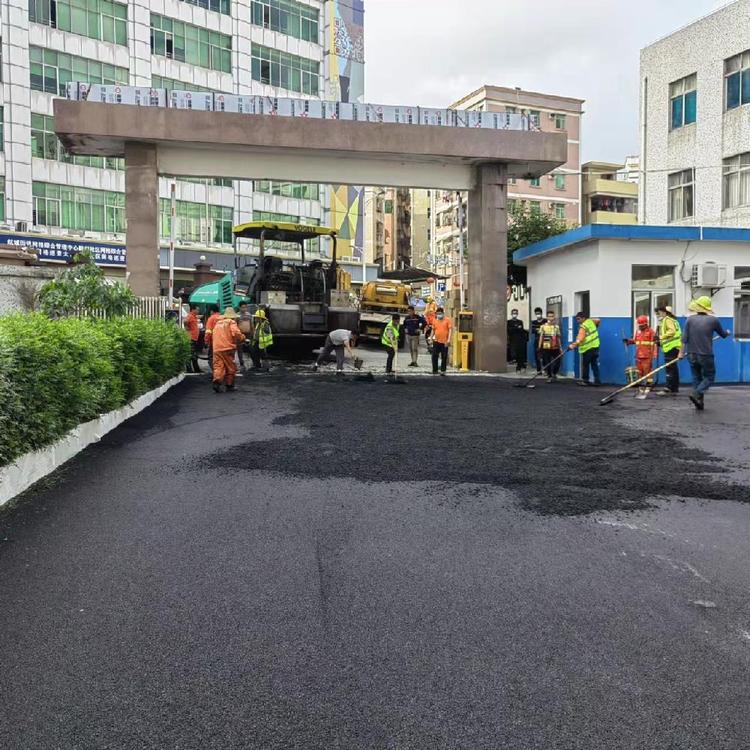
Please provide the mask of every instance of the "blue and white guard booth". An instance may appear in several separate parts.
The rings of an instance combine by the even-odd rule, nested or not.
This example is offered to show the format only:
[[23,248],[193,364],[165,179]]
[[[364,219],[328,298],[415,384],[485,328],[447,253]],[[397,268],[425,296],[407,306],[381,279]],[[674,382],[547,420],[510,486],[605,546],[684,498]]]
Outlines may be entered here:
[[[583,226],[517,250],[513,255],[515,264],[526,267],[531,306],[556,311],[565,343],[569,343],[578,334],[575,316],[578,310],[601,320],[600,333],[601,340],[600,361],[603,382],[625,383],[625,367],[632,364],[633,347],[627,351],[621,339],[632,336],[637,316],[646,314],[656,327],[655,306],[670,305],[683,325],[688,314],[687,307],[691,299],[704,295],[712,297],[714,312],[732,336],[716,343],[717,381],[727,383],[750,383],[750,229],[706,227],[595,224]],[[563,359],[561,374],[576,376],[580,374],[580,356],[570,351]],[[689,383],[689,366],[684,361],[681,365],[681,377]]]

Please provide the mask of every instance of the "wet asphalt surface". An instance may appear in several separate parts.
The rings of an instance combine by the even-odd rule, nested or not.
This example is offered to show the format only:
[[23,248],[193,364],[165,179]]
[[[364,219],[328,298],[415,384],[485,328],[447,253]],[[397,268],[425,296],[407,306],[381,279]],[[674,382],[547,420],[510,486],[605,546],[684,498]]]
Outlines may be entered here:
[[1,746],[9,748],[384,748],[736,749],[748,748],[750,643],[750,500],[747,468],[750,455],[750,389],[716,389],[701,416],[685,400],[619,401],[607,408],[595,406],[603,392],[563,385],[521,391],[506,381],[427,377],[396,385],[283,372],[241,379],[237,393],[214,395],[205,378],[191,378],[34,489],[0,517]]

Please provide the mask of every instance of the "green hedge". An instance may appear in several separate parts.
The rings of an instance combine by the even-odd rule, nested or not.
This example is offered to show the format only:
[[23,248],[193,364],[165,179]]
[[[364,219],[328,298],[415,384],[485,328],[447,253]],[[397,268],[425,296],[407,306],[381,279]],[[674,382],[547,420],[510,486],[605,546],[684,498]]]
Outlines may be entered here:
[[40,314],[0,316],[0,467],[24,453],[47,446],[80,424],[121,406],[182,372],[189,357],[190,345],[187,334],[172,323],[122,318],[104,321],[69,319],[51,320]]

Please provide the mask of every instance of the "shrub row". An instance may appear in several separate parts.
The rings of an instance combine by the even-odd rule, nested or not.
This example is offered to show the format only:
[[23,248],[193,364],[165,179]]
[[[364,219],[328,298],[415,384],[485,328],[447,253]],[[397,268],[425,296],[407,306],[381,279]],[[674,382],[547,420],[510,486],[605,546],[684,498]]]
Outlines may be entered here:
[[51,320],[41,314],[0,316],[0,466],[5,465],[24,453],[46,447],[80,424],[121,406],[182,372],[189,355],[190,346],[188,336],[174,324],[155,321],[122,318],[102,321],[71,319]]

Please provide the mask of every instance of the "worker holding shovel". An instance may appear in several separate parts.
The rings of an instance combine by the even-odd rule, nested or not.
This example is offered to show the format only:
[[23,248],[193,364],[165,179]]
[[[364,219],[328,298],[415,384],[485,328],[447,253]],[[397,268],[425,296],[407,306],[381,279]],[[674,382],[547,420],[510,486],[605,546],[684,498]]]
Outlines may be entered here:
[[645,385],[641,387],[641,391],[649,391],[653,384],[653,380],[649,375],[653,369],[657,351],[657,342],[656,332],[649,326],[649,319],[645,314],[637,317],[637,327],[632,338],[623,339],[624,343],[635,346],[636,366],[639,378],[646,378]]
[[557,323],[554,311],[548,311],[546,322],[539,326],[537,338],[538,342],[537,346],[538,356],[541,360],[543,368],[547,375],[547,382],[552,383],[556,381],[560,366],[560,362],[562,347],[562,339],[560,327]]

